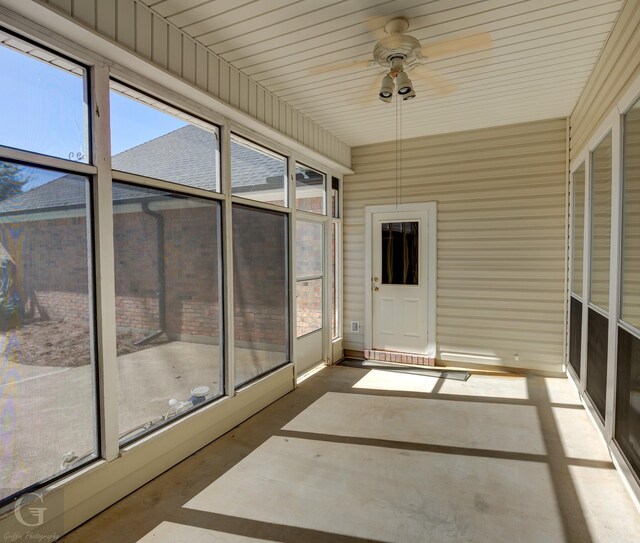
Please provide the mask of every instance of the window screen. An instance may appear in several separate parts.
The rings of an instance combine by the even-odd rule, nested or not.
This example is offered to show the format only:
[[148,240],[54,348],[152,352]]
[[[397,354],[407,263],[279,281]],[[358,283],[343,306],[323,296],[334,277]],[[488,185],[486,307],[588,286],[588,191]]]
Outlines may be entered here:
[[2,348],[0,373],[0,501],[25,488],[44,481],[96,458],[98,450],[94,342],[93,264],[90,207],[90,180],[83,176],[0,161],[1,196],[0,207],[0,344]]
[[240,386],[288,362],[288,255],[287,218],[285,214],[234,204],[233,211],[234,306],[235,362],[235,386]]

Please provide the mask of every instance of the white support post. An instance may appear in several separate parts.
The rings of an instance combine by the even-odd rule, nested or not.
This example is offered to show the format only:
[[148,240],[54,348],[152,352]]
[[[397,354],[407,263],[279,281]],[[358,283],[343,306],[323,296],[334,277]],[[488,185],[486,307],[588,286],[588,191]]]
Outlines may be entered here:
[[293,381],[293,386],[296,387],[297,377],[296,347],[297,339],[297,300],[296,263],[296,168],[295,156],[289,154],[287,164],[287,184],[288,190],[287,192],[288,204],[291,209],[289,217],[289,234],[288,238],[289,252],[288,266],[289,288],[290,297],[289,304],[289,343],[290,361],[294,364]]
[[235,396],[235,361],[234,316],[233,236],[232,213],[232,201],[231,196],[232,192],[231,167],[231,132],[229,124],[225,123],[221,128],[221,153],[221,177],[222,191],[226,196],[223,205],[223,237],[224,287],[223,295],[224,299],[224,343],[225,392],[226,396]]
[[106,66],[96,65],[91,70],[91,122],[93,162],[97,169],[93,184],[93,212],[95,248],[95,263],[97,334],[98,389],[101,421],[100,430],[101,456],[109,462],[119,456],[118,399],[118,374],[116,342],[115,286],[113,227],[113,212],[111,166],[109,83],[109,72]]
[[623,125],[621,116],[617,112],[613,121],[612,136],[612,198],[611,221],[610,264],[609,310],[607,373],[605,416],[605,439],[610,442],[614,434],[616,389],[617,349],[617,332],[620,309],[621,244],[622,223],[623,171],[622,163],[623,159]]
[[570,204],[570,196],[574,194],[570,189],[571,185],[570,162],[570,123],[568,117],[565,124],[565,135],[566,139],[565,154],[565,167],[566,171],[565,188],[565,209],[570,210],[565,215],[565,239],[569,243],[565,243],[564,274],[564,299],[563,338],[563,370],[564,372],[569,364],[568,356],[569,348],[568,346],[569,338],[570,296],[571,281],[570,274],[572,263],[572,256],[570,251],[572,239],[570,228],[573,222],[570,218],[575,216],[573,208],[574,206]]

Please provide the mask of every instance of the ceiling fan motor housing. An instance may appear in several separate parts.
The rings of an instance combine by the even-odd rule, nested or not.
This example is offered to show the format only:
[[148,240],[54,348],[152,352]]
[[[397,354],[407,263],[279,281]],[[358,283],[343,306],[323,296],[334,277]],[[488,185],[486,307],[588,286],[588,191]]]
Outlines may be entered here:
[[412,36],[404,34],[409,27],[409,21],[403,17],[397,17],[387,22],[385,26],[385,31],[390,35],[378,42],[374,48],[373,55],[376,62],[385,68],[390,66],[393,70],[392,60],[399,59],[408,67],[421,58],[420,53],[421,46],[419,41]]
[[391,35],[377,43],[373,52],[373,56],[377,63],[386,68],[389,67],[391,61],[395,58],[401,58],[405,65],[411,65],[419,59],[420,42],[415,38],[409,35]]

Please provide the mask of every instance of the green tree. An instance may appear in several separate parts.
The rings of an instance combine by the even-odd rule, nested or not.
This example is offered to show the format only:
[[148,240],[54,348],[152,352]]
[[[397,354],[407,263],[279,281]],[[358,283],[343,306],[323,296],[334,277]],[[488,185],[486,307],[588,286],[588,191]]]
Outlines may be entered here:
[[0,201],[3,201],[16,195],[21,193],[28,179],[22,172],[18,166],[6,162],[0,161]]

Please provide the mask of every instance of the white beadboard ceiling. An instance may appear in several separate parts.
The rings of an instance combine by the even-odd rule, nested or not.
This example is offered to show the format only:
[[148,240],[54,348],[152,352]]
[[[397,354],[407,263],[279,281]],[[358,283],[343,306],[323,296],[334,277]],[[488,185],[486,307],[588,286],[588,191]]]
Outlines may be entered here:
[[377,100],[377,84],[381,79],[382,68],[368,67],[313,75],[311,69],[338,62],[369,59],[386,20],[401,15],[410,20],[409,32],[424,45],[431,41],[457,37],[478,32],[490,32],[494,48],[425,61],[427,66],[448,77],[458,87],[451,95],[440,96],[422,82],[414,81],[417,98],[402,103],[402,137],[406,138],[565,116],[570,114],[589,76],[624,0],[207,0],[142,0],[151,8],[273,93],[353,147],[396,138],[396,105]]

